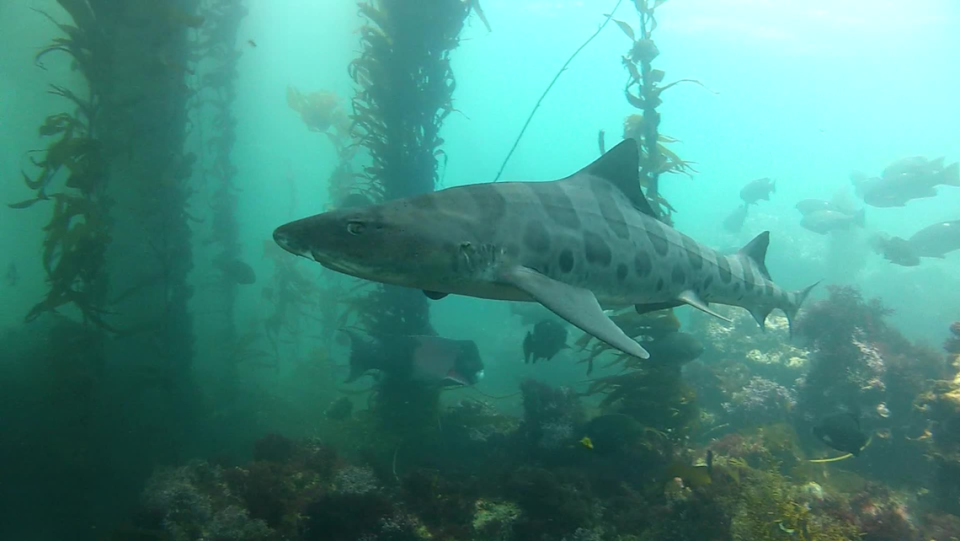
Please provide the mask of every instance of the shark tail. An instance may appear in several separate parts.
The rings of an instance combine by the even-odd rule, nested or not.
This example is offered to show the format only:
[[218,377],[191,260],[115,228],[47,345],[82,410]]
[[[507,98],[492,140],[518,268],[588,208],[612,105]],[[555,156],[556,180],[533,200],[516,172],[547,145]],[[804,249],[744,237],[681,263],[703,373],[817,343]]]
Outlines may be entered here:
[[813,284],[803,289],[791,292],[790,297],[791,303],[783,309],[788,321],[789,332],[791,337],[793,336],[793,323],[801,306],[808,296],[811,291],[821,282],[819,280]]

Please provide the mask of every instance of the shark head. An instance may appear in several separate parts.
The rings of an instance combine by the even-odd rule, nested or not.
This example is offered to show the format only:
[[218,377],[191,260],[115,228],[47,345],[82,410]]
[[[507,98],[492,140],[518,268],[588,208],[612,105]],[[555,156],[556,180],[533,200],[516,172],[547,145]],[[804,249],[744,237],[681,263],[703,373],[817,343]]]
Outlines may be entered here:
[[409,287],[429,288],[449,273],[451,258],[456,256],[456,244],[445,240],[442,232],[431,226],[434,222],[422,211],[416,208],[416,198],[367,207],[336,210],[291,222],[277,228],[272,236],[278,245],[287,251],[313,260],[330,269],[356,277]]

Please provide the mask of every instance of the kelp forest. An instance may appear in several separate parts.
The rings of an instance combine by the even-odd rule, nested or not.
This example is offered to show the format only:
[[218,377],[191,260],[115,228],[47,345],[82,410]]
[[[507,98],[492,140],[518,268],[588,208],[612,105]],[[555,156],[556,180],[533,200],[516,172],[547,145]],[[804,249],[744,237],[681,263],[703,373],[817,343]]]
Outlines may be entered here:
[[[5,218],[19,225],[9,264],[1,258],[8,320],[0,320],[0,539],[95,541],[408,541],[960,540],[960,323],[943,322],[933,345],[900,329],[885,298],[846,282],[792,289],[808,267],[784,277],[765,263],[770,232],[739,236],[740,226],[780,227],[783,218],[763,209],[777,189],[768,177],[746,184],[728,249],[692,240],[702,209],[689,193],[716,189],[718,155],[702,152],[699,120],[734,111],[721,97],[748,90],[713,85],[717,72],[684,47],[689,36],[695,0],[611,0],[612,6],[517,4],[478,0],[363,0],[340,3],[258,3],[247,0],[35,0],[8,8],[34,42],[15,48],[0,66],[22,80],[27,125],[0,156]],[[949,160],[915,161],[855,182],[857,198],[882,186],[885,197],[929,198],[934,186],[953,187]],[[450,230],[494,231],[465,205],[490,206],[490,222],[519,207],[526,214],[504,244],[450,239]],[[845,214],[839,198],[813,204],[820,228],[862,228],[863,215]],[[602,292],[634,282],[679,294],[610,306]],[[413,208],[429,227],[400,221],[394,244],[344,245],[394,226],[392,219]],[[434,203],[451,190],[481,182],[494,191],[452,197],[452,207]],[[620,260],[611,238],[630,239],[650,249]],[[790,232],[769,249],[809,254]],[[557,257],[555,266],[520,263],[524,250]],[[548,139],[552,154],[536,158],[528,141]],[[598,215],[612,232],[605,237],[590,228]],[[930,185],[905,189],[906,171]],[[749,138],[712,135],[726,147]],[[581,247],[576,254],[555,247],[572,239]],[[549,237],[543,224],[568,228]]]

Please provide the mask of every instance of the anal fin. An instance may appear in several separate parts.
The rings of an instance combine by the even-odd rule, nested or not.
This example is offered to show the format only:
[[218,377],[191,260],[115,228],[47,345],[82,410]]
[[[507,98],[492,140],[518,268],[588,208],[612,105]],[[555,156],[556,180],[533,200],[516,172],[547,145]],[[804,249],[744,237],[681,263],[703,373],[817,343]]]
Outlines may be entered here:
[[502,271],[501,279],[530,295],[544,306],[575,326],[615,348],[630,355],[643,359],[649,358],[649,353],[638,343],[623,332],[603,311],[594,294],[590,291],[551,279],[529,268],[517,266]]
[[718,318],[731,324],[733,320],[721,315],[709,308],[708,304],[700,298],[694,290],[686,290],[678,295],[677,299],[680,303],[689,305],[702,311],[710,315]]

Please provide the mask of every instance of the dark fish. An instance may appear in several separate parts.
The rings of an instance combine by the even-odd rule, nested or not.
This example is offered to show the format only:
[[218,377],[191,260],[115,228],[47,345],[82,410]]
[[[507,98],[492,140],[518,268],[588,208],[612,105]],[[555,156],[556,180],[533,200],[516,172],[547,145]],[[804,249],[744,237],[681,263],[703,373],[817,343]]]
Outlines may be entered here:
[[474,385],[483,375],[483,364],[475,342],[467,340],[453,340],[435,336],[415,336],[393,335],[363,339],[354,331],[342,330],[351,341],[350,370],[346,383],[352,382],[373,369],[393,377],[404,378],[428,384],[447,386]]
[[247,264],[239,259],[231,258],[218,259],[215,263],[216,267],[223,273],[226,278],[240,285],[250,285],[256,283],[256,275],[253,269]]
[[537,322],[532,332],[528,332],[523,342],[523,347],[525,363],[531,362],[536,363],[538,359],[551,360],[560,350],[570,348],[566,343],[568,331],[564,325],[552,319],[547,319]]
[[253,40],[251,39],[247,41],[248,45],[254,48],[255,48],[258,46],[256,42]]
[[510,314],[520,317],[521,325],[526,326],[531,326],[545,319],[552,319],[560,323],[565,323],[564,320],[539,303],[523,302],[512,302],[510,305]]
[[741,189],[740,194],[741,199],[747,204],[754,204],[760,200],[764,200],[769,201],[771,193],[775,193],[776,189],[775,181],[765,177],[760,179],[754,180],[748,183]]
[[936,186],[942,185],[960,187],[960,166],[957,162],[945,167],[943,157],[932,161],[922,157],[913,157],[900,160],[886,167],[879,177],[870,178],[858,172],[851,174],[851,180],[857,194],[869,205],[879,207],[903,207],[909,200],[935,197],[937,193]]
[[909,241],[899,237],[877,237],[872,243],[875,250],[891,263],[903,266],[916,266],[920,264],[920,258],[914,250]]
[[18,282],[20,277],[16,266],[14,262],[11,262],[8,267],[7,271],[4,278],[6,282],[9,287],[14,287]]
[[706,466],[708,475],[712,476],[713,470],[713,460],[714,456],[712,450],[708,449],[706,455]]
[[694,335],[683,332],[673,332],[653,341],[642,342],[643,347],[650,353],[650,362],[656,362],[676,364],[685,364],[698,358],[704,351],[703,345]]
[[918,257],[942,258],[948,253],[960,249],[960,221],[947,221],[931,225],[917,232],[907,240]]
[[748,204],[744,204],[739,206],[731,213],[727,216],[723,222],[724,229],[732,233],[736,233],[740,232],[748,214]]
[[814,212],[827,210],[832,211],[846,213],[845,209],[840,208],[836,205],[828,201],[817,199],[806,199],[796,203],[795,208],[804,216],[805,216]]
[[813,428],[813,434],[825,444],[836,450],[858,456],[865,445],[868,438],[861,430],[858,416],[848,412],[841,412],[824,417],[819,424]]
[[348,418],[352,415],[353,407],[353,402],[347,397],[340,397],[330,405],[324,413],[326,418],[331,420],[340,421]]
[[849,229],[852,226],[864,227],[865,213],[862,208],[860,211],[853,215],[831,210],[822,210],[813,212],[805,215],[801,221],[801,226],[809,230],[819,234],[824,235],[832,231]]

